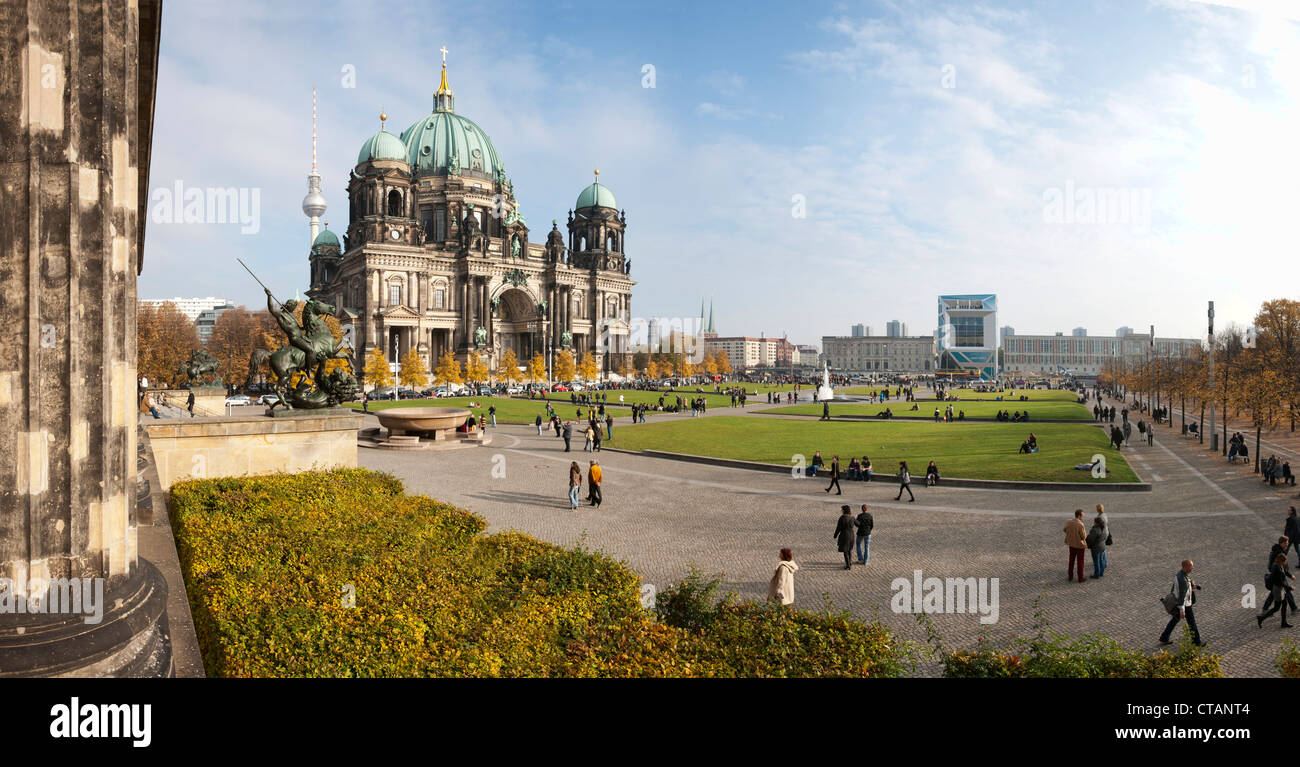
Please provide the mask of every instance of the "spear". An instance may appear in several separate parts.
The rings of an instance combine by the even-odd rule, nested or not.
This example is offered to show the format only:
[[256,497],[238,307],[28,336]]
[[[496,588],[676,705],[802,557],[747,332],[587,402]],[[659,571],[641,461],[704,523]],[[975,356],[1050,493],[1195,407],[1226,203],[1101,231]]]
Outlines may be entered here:
[[265,285],[251,270],[242,260],[237,257],[236,259],[240,264],[253,278],[259,285],[263,287],[272,298],[283,307],[283,303],[271,293]]

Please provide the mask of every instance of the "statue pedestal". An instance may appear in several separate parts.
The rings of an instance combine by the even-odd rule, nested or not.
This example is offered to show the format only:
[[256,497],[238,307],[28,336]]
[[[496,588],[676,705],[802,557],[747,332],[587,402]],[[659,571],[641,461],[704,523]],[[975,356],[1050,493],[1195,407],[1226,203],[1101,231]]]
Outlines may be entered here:
[[226,391],[223,387],[197,387],[192,389],[171,389],[162,391],[170,405],[184,410],[190,393],[195,394],[194,416],[222,416],[226,415],[225,401],[227,396]]
[[287,417],[270,418],[262,415],[223,416],[164,422],[146,423],[161,486],[164,490],[181,480],[263,475],[281,472],[292,473],[319,469],[352,468],[357,466],[357,432],[365,419],[350,411],[286,410]]

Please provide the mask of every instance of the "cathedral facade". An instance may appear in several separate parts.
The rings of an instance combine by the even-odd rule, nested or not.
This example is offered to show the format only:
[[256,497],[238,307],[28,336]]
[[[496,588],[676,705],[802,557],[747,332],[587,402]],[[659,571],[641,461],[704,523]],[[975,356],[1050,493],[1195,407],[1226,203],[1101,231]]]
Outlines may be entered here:
[[378,347],[391,364],[414,348],[429,370],[443,354],[451,352],[462,362],[476,352],[496,374],[507,350],[513,350],[522,367],[538,352],[550,367],[555,350],[570,349],[578,360],[594,354],[602,371],[616,371],[627,351],[631,295],[630,261],[624,253],[626,219],[611,191],[597,180],[581,191],[562,231],[555,220],[542,238],[533,235],[518,206],[513,185],[491,139],[476,123],[454,112],[454,96],[447,83],[445,55],[433,111],[396,136],[382,129],[364,142],[348,182],[349,214],[343,241],[327,226],[314,235],[310,252],[310,296],[334,305],[343,324],[353,326],[356,371],[362,370],[365,354]]

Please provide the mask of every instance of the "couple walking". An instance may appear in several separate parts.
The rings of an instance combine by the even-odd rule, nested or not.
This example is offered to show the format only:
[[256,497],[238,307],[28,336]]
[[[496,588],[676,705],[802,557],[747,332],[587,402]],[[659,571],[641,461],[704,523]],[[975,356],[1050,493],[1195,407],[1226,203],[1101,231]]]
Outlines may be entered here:
[[851,569],[853,555],[856,547],[858,564],[866,564],[869,559],[870,538],[874,527],[874,521],[866,504],[862,504],[861,511],[855,519],[852,514],[850,505],[841,506],[841,515],[837,522],[837,526],[833,536],[836,540],[838,550],[844,555],[844,570]]
[[[601,486],[603,475],[601,468],[597,462],[593,460],[589,462],[588,477],[588,495],[586,500],[590,501],[591,506],[599,508],[603,499]],[[582,471],[577,462],[571,462],[569,469],[569,498],[571,510],[579,507],[578,499],[583,479]]]

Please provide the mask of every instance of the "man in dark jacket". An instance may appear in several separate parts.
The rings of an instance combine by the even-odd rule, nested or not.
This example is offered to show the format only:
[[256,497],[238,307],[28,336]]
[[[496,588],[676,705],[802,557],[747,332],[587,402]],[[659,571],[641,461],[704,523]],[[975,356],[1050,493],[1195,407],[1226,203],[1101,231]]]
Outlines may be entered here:
[[1284,527],[1283,533],[1289,540],[1287,551],[1288,555],[1291,547],[1295,547],[1300,552],[1300,519],[1297,515],[1295,506],[1290,506],[1288,510],[1288,515]]
[[825,490],[828,493],[833,486],[836,490],[838,495],[842,495],[839,483],[840,475],[840,471],[838,455],[834,455],[830,469],[831,482]]
[[842,512],[838,521],[833,537],[837,542],[837,549],[843,554],[845,571],[851,569],[852,556],[854,548],[856,535],[856,525],[849,505],[844,505],[840,508]]
[[[1271,572],[1273,565],[1277,560],[1279,554],[1285,555],[1290,547],[1290,539],[1286,536],[1282,536],[1271,548],[1269,559],[1268,568]],[[1286,600],[1291,608],[1292,615],[1296,615],[1297,607],[1289,584],[1283,584]],[[1269,588],[1269,593],[1261,608],[1261,613],[1267,613],[1274,599],[1275,588]],[[1284,573],[1287,579],[1291,578],[1289,571],[1284,568]]]
[[856,519],[856,551],[859,564],[866,564],[869,559],[869,553],[870,539],[874,525],[873,517],[868,511],[868,504],[862,504],[861,510]]
[[565,445],[565,449],[564,452],[570,452],[572,432],[572,426],[571,422],[565,422],[563,426],[562,434]]
[[1176,596],[1177,607],[1160,638],[1161,644],[1172,644],[1171,635],[1180,620],[1185,618],[1193,634],[1193,640],[1196,645],[1203,645],[1195,619],[1193,608],[1196,600],[1195,592],[1201,588],[1193,582],[1191,575],[1194,565],[1193,560],[1185,559],[1181,564],[1181,568],[1176,574],[1171,590]]

